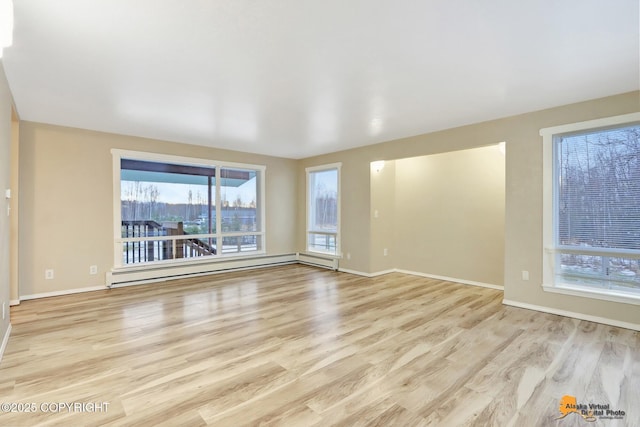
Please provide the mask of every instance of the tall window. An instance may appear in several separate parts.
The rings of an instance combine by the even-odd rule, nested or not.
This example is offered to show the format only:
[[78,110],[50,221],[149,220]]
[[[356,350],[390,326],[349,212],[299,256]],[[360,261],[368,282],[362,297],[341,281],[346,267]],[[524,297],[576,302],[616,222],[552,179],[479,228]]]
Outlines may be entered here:
[[113,150],[114,158],[114,215],[116,219],[115,250],[115,265],[119,266],[172,260],[179,261],[264,252],[264,242],[263,166],[234,165],[202,160]]
[[640,123],[619,123],[607,126],[604,122],[596,122],[606,126],[571,130],[547,135],[551,150],[552,173],[551,228],[552,239],[546,242],[545,269],[551,286],[621,296],[640,297]]
[[337,256],[340,254],[340,171],[341,164],[334,164],[317,167],[307,168],[307,251]]

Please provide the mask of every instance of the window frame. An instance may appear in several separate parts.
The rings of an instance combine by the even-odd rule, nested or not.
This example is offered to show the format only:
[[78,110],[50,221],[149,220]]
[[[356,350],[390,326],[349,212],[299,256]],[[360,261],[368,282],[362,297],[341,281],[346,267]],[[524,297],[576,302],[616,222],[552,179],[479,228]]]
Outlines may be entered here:
[[[542,286],[544,291],[636,305],[640,305],[640,292],[636,293],[622,291],[617,289],[611,289],[591,287],[574,284],[559,282],[555,273],[556,259],[560,251],[569,252],[572,248],[559,245],[556,241],[558,234],[559,218],[558,207],[558,181],[559,177],[556,164],[557,137],[583,132],[591,132],[640,124],[640,112],[639,112],[563,125],[540,129],[543,142],[543,214],[542,218],[543,232],[542,241],[543,245],[543,277]],[[605,256],[616,253],[623,254],[624,250],[599,250],[595,248],[584,252],[591,252],[597,256]]]
[[[266,166],[181,156],[119,149],[112,149],[113,204],[113,238],[114,270],[127,269],[140,269],[171,265],[185,265],[211,262],[233,258],[245,258],[266,254],[266,213],[265,203],[266,197],[265,188]],[[228,253],[218,253],[207,256],[191,258],[177,258],[126,264],[122,262],[123,243],[127,241],[152,240],[183,240],[178,236],[167,236],[151,238],[128,238],[122,237],[121,175],[121,159],[196,166],[202,166],[215,169],[215,177],[216,185],[213,189],[215,193],[216,223],[216,232],[211,234],[222,248],[223,238],[250,235],[260,236],[261,246],[257,251]],[[251,232],[223,232],[221,227],[222,215],[221,190],[221,170],[227,168],[233,168],[253,170],[260,174],[257,187],[256,203],[258,204],[259,226],[259,231]]]
[[[305,250],[310,253],[321,255],[333,258],[342,258],[341,239],[341,170],[342,162],[328,164],[315,166],[305,168],[306,178],[306,210],[305,217],[306,221],[305,232]],[[335,235],[336,246],[335,255],[327,252],[310,249],[310,234],[314,233],[318,234],[319,232],[315,230],[311,230],[311,198],[310,177],[311,173],[335,170],[337,171],[337,199],[336,203],[337,207],[337,225],[335,233],[329,232],[322,234]]]

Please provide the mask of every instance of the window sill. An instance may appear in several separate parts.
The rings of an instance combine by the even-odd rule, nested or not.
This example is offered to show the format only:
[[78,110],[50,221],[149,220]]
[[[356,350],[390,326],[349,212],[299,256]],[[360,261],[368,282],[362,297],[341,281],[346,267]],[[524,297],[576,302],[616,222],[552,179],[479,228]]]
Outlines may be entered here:
[[111,267],[113,272],[130,270],[139,270],[165,268],[203,264],[221,262],[226,262],[231,260],[244,259],[258,257],[262,257],[266,255],[266,250],[260,250],[238,255],[237,253],[205,256],[194,258],[186,258],[165,260],[153,261],[141,263],[133,263]]
[[548,285],[542,284],[544,292],[549,292],[567,295],[603,300],[613,302],[635,305],[640,305],[640,294],[636,295],[629,293],[619,291],[607,290],[601,290],[574,285],[561,284],[557,285]]
[[317,251],[316,251],[308,249],[304,252],[300,253],[316,256],[329,258],[334,259],[343,259],[342,255],[332,254],[327,252]]

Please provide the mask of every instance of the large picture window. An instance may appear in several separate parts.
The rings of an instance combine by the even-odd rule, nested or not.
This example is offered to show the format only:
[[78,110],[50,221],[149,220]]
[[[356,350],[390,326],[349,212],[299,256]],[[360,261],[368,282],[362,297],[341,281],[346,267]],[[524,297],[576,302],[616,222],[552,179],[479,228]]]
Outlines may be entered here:
[[257,253],[264,251],[264,166],[228,164],[203,160],[114,150],[114,176],[115,266],[136,265],[166,261],[181,262],[191,260]]
[[339,256],[340,250],[340,164],[333,164],[317,167],[307,168],[307,251]]
[[546,172],[552,177],[549,185],[551,200],[546,200],[545,210],[551,210],[545,217],[545,285],[550,288],[584,291],[615,297],[640,297],[640,123],[632,121],[636,115],[612,119],[613,123],[602,121],[579,124],[576,129],[568,128],[542,132],[550,151],[546,153],[552,170]]

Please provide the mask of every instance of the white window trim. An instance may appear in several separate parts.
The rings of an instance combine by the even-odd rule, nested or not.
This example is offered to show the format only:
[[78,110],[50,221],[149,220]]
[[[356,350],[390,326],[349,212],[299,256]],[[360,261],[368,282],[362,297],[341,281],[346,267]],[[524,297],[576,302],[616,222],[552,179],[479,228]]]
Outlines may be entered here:
[[[337,259],[342,258],[341,235],[341,200],[342,196],[341,185],[341,170],[342,162],[334,163],[310,167],[305,168],[306,176],[306,187],[305,192],[306,196],[305,219],[305,251],[315,254],[320,254],[328,257]],[[316,251],[309,249],[309,234],[314,232],[310,230],[309,215],[310,198],[309,179],[310,172],[316,172],[335,169],[336,169],[338,177],[337,220],[336,243],[336,254],[330,254],[320,251]],[[330,235],[335,233],[326,233]]]
[[640,305],[640,296],[620,291],[590,288],[564,283],[556,283],[554,271],[555,267],[555,243],[554,238],[555,232],[554,228],[557,224],[554,207],[554,165],[553,161],[554,137],[562,134],[618,126],[640,122],[640,112],[586,121],[541,129],[540,134],[543,138],[543,281],[542,286],[545,291],[563,294],[631,304]]
[[[111,149],[112,159],[113,198],[112,202],[113,208],[113,235],[114,265],[113,270],[139,269],[162,265],[182,265],[195,264],[233,258],[243,258],[266,254],[266,230],[265,205],[266,195],[265,191],[266,185],[266,166],[188,157],[119,149]],[[128,159],[190,165],[201,165],[216,168],[216,182],[220,182],[220,169],[227,167],[259,170],[261,177],[259,181],[258,195],[260,210],[260,232],[252,232],[221,233],[220,215],[216,215],[217,227],[216,238],[230,237],[246,235],[260,235],[262,244],[260,250],[245,253],[217,254],[202,258],[184,259],[179,260],[173,259],[126,265],[122,263],[122,247],[123,239],[121,235],[121,162],[123,158]],[[221,197],[218,184],[216,187],[216,206],[220,206]],[[163,240],[179,239],[181,236],[164,236]]]

